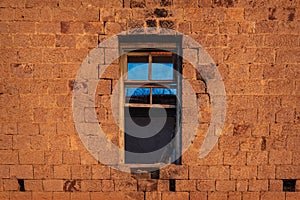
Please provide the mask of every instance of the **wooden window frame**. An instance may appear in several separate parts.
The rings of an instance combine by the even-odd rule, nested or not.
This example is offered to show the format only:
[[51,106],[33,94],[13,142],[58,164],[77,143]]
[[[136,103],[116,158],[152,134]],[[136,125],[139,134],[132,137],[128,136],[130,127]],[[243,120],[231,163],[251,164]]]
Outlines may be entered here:
[[[182,97],[182,78],[180,74],[182,74],[182,58],[178,55],[182,55],[182,38],[177,36],[172,37],[168,36],[164,38],[164,37],[159,36],[157,41],[161,40],[161,42],[145,41],[145,36],[136,37],[128,42],[126,36],[122,36],[124,37],[119,37],[119,51],[121,56],[120,59],[120,70],[121,76],[120,80],[119,113],[120,125],[123,126],[120,130],[125,130],[124,127],[125,123],[124,116],[124,106],[135,107],[156,107],[156,104],[125,104],[125,85],[130,84],[143,84],[148,82],[146,81],[136,81],[134,80],[128,81],[126,76],[127,72],[127,56],[141,56],[146,55],[151,56],[159,54],[163,54],[168,55],[172,54],[173,60],[174,68],[178,73],[174,74],[174,79],[169,81],[154,80],[149,80],[149,85],[146,87],[156,87],[153,83],[161,85],[168,83],[176,83],[176,94],[177,98],[176,105],[163,104],[159,104],[159,107],[170,108],[176,108],[176,134],[179,134],[175,142],[175,153],[178,158],[173,164],[181,165],[182,137],[182,127],[181,123],[182,109],[181,101]],[[125,133],[122,131],[120,131],[119,136],[119,147],[125,150]],[[123,164],[130,165],[125,163],[125,153],[119,155],[119,164]],[[155,167],[157,163],[151,164],[139,164],[142,166],[149,167]],[[147,69],[151,72],[151,66]],[[140,165],[138,164],[134,164],[135,167]],[[126,79],[122,76],[125,75]],[[136,49],[140,49],[137,52]]]
[[[155,88],[173,88],[177,90],[177,78],[176,73],[173,73],[173,80],[152,80],[151,73],[152,75],[151,69],[152,71],[152,56],[168,56],[172,57],[173,69],[177,71],[176,58],[176,54],[175,56],[172,52],[152,51],[150,50],[149,52],[145,51],[141,52],[130,52],[125,55],[124,54],[122,59],[125,59],[124,63],[125,62],[123,67],[125,68],[123,72],[125,75],[122,77],[124,78],[123,83],[123,90],[125,90],[125,87],[128,86],[144,88],[150,88],[150,103],[148,104],[134,103],[125,103],[124,106],[133,107],[158,107],[157,104],[153,104],[152,97],[152,89]],[[127,58],[131,56],[137,56],[135,57],[144,56],[149,58],[148,76],[148,80],[128,80],[127,73],[127,68],[128,70],[127,63],[128,63]],[[164,104],[160,104],[159,103],[160,107],[169,108],[176,108],[176,105]],[[164,86],[167,84],[176,84],[176,87],[172,87]],[[125,93],[124,93],[122,98],[125,98]]]

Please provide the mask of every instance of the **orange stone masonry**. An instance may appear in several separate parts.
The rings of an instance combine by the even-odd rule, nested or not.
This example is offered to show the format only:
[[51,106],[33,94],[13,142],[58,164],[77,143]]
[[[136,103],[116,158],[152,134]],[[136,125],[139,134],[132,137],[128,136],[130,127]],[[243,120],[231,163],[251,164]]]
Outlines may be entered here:
[[[0,0],[0,200],[38,200],[42,199],[59,200],[200,200],[300,200],[300,0],[83,0]],[[211,119],[211,102],[206,83],[187,60],[183,60],[183,76],[192,86],[196,94],[200,121],[194,140],[182,157],[182,165],[171,165],[161,169],[158,177],[151,177],[151,173],[133,174],[122,172],[99,163],[87,150],[81,141],[76,131],[72,111],[72,92],[78,69],[90,50],[110,37],[123,31],[143,27],[169,28],[182,33],[196,40],[211,56],[215,62],[224,82],[227,101],[225,125],[218,142],[208,156],[199,159],[198,155]],[[114,60],[101,77],[94,76],[99,81],[95,97],[96,101],[95,107],[86,107],[77,120],[93,123],[99,122],[107,137],[112,143],[119,145],[119,130],[112,115],[111,97],[120,76],[119,60]],[[295,191],[283,191],[287,180],[295,181]],[[106,49],[101,56],[105,56],[106,62],[111,60],[111,49]],[[94,109],[97,111],[98,121],[90,117]],[[191,53],[198,50],[191,47],[187,50]]]

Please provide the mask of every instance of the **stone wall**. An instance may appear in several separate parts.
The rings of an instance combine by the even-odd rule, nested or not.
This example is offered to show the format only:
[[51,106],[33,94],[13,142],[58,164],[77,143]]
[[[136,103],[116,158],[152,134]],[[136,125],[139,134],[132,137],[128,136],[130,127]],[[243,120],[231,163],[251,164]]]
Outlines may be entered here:
[[[300,1],[294,0],[121,0],[0,0],[0,199],[51,199],[55,200],[62,199],[123,199],[224,200],[293,200],[300,199],[300,89],[300,37]],[[128,174],[98,163],[84,147],[75,129],[72,111],[72,92],[77,71],[90,50],[106,39],[122,31],[141,27],[169,28],[183,33],[194,39],[205,48],[215,61],[224,81],[227,95],[227,112],[224,128],[217,144],[207,157],[200,159],[198,153],[209,124],[211,113],[209,95],[201,78],[188,63],[184,64],[183,75],[193,86],[197,94],[201,122],[194,142],[183,156],[182,165],[171,165],[160,170],[159,178],[154,178],[149,174]],[[120,76],[117,60],[108,69],[99,82],[96,98],[96,109],[103,128],[112,142],[118,143],[118,129],[112,121],[110,99],[114,85]],[[285,192],[287,180],[296,180],[295,192]]]

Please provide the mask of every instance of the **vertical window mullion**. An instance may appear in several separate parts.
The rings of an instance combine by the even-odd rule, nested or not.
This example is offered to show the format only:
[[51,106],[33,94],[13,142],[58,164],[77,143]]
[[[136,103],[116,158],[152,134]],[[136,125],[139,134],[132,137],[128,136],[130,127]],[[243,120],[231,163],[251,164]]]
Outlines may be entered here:
[[152,89],[154,88],[150,87],[150,105],[152,105]]
[[152,56],[153,55],[149,54],[149,61],[148,74],[148,78],[150,82],[152,79]]

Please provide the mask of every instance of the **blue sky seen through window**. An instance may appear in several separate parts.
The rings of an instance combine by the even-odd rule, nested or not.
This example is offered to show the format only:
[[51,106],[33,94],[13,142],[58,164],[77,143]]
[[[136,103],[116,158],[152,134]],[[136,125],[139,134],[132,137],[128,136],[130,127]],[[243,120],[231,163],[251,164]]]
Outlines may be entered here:
[[[152,80],[173,80],[173,64],[171,63],[152,63],[152,69],[151,73],[152,77]],[[148,80],[149,71],[148,68],[148,63],[128,63],[128,80]]]
[[[135,57],[132,57],[132,62],[128,62],[128,69],[127,80],[146,81],[174,80],[174,72],[173,63],[169,63],[169,60],[163,60],[159,57],[154,58],[157,59],[152,62],[151,70],[149,70],[149,65],[148,60],[144,59],[139,61],[141,62],[136,62]],[[152,88],[150,87],[126,87],[125,92],[126,98],[126,102],[144,103],[149,102],[150,94],[152,92],[153,98],[159,98],[173,98],[172,96],[176,95],[176,89],[173,87],[177,85],[168,83],[165,86]],[[149,72],[152,74],[150,79]]]
[[150,95],[150,88],[126,88],[126,96],[139,96],[146,95]]
[[[146,95],[150,95],[150,88],[133,88],[129,87],[131,88],[126,88],[126,96],[137,96]],[[152,90],[152,94],[155,95],[176,95],[176,89],[166,88],[153,88]]]
[[148,63],[128,63],[128,80],[148,80]]
[[171,63],[152,63],[152,80],[173,80],[173,64]]

